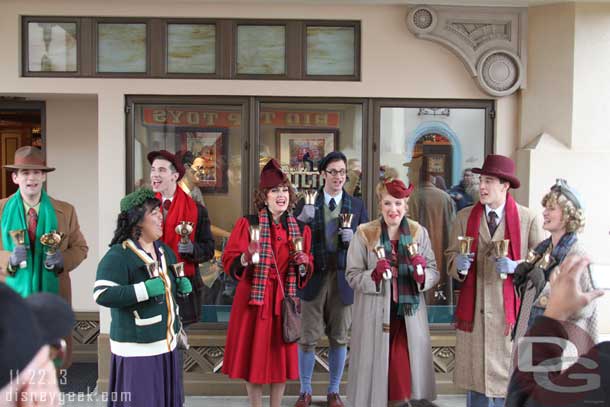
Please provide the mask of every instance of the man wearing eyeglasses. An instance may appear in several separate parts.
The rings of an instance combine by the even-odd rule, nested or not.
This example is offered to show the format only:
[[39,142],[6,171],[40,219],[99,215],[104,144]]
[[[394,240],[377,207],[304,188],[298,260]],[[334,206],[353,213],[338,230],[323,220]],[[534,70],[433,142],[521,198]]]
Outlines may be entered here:
[[[327,407],[340,407],[344,405],[339,396],[339,387],[345,363],[348,339],[348,331],[351,324],[351,305],[353,301],[353,292],[345,280],[345,270],[347,249],[358,225],[368,222],[368,215],[363,201],[348,194],[344,189],[347,178],[347,159],[343,153],[334,151],[325,156],[319,163],[318,169],[324,182],[313,205],[300,202],[295,210],[298,219],[310,225],[313,236],[312,252],[314,257],[314,273],[308,285],[298,293],[302,300],[302,329],[299,350],[300,396],[294,407],[306,407],[311,405],[312,387],[311,383],[315,362],[315,348],[322,335],[326,334],[330,342],[329,360],[330,381],[327,394]],[[340,214],[353,214],[349,227],[342,227]]]

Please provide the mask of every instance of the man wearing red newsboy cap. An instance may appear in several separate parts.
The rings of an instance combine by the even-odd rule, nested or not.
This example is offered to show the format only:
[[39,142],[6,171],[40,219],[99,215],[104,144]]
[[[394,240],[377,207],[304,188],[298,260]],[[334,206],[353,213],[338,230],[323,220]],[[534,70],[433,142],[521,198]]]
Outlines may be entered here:
[[[211,224],[207,209],[202,205],[196,202],[182,188],[178,187],[178,182],[183,176],[186,169],[178,156],[166,150],[151,151],[147,156],[148,160],[151,165],[150,178],[152,188],[158,199],[162,202],[163,214],[163,235],[160,239],[173,249],[179,261],[184,263],[184,274],[190,280],[193,287],[192,295],[177,298],[181,318],[184,326],[200,321],[203,286],[200,276],[199,264],[210,260],[214,253],[214,241],[211,229]],[[182,221],[191,222],[193,231],[188,235],[188,243],[182,243],[175,229]]]
[[[8,265],[0,265],[7,270],[6,284],[23,296],[27,297],[38,292],[48,292],[61,295],[70,305],[71,301],[71,284],[70,273],[87,257],[88,247],[86,241],[80,229],[75,209],[71,204],[51,198],[43,188],[48,173],[53,172],[55,168],[47,166],[42,150],[32,146],[23,146],[15,152],[13,164],[3,166],[12,171],[11,176],[14,183],[19,186],[17,192],[7,198],[0,200],[0,251],[10,252]],[[52,252],[40,242],[44,234],[48,236],[53,231],[62,235],[58,249]],[[62,367],[67,368],[71,363],[72,336],[65,337],[67,348]],[[20,237],[14,236],[17,231],[22,232]]]
[[[458,213],[453,223],[449,246],[445,252],[448,263],[448,273],[454,278],[461,282],[461,292],[455,313],[456,335],[456,360],[454,383],[467,391],[468,406],[503,405],[508,383],[511,352],[511,332],[516,322],[519,305],[513,286],[513,274],[517,264],[525,258],[529,249],[534,248],[543,238],[540,218],[527,208],[516,203],[509,190],[521,186],[515,174],[515,164],[511,158],[493,153],[487,156],[481,168],[473,168],[472,172],[480,175],[480,200],[475,205],[464,208]],[[473,238],[470,254],[460,254],[458,236],[467,236]],[[501,240],[509,240],[508,254],[500,257],[496,255],[495,246]]]

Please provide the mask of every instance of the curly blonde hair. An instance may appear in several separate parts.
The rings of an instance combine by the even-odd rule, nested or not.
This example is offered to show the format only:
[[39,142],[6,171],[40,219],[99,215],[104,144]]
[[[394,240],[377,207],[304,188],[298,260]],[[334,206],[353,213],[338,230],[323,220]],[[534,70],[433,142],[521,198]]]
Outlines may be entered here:
[[550,191],[542,198],[542,202],[543,207],[559,206],[562,211],[562,218],[565,222],[565,226],[566,232],[573,232],[580,233],[584,228],[586,219],[582,209],[577,209],[573,202],[566,197],[566,196],[555,191]]
[[[266,201],[268,192],[273,188],[258,188],[254,191],[253,200],[254,204],[257,210],[258,211],[266,206]],[[288,179],[280,184],[274,187],[281,187],[285,186],[289,188],[289,195],[288,212],[292,211],[298,200],[297,194],[294,188]]]

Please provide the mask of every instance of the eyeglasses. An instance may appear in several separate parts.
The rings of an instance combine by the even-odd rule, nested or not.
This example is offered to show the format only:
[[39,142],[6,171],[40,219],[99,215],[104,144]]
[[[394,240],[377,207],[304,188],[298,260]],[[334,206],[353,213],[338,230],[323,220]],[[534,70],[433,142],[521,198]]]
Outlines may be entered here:
[[325,170],[326,173],[334,177],[337,176],[345,176],[346,174],[346,170],[344,169],[338,171],[333,169],[329,171],[327,170]]

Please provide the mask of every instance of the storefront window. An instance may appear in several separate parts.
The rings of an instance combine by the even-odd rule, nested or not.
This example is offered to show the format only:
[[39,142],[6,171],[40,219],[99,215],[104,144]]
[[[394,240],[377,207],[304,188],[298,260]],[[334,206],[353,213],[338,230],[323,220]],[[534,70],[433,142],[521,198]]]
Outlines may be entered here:
[[[481,166],[490,143],[490,138],[486,131],[487,113],[485,108],[457,108],[381,107],[380,112],[380,175],[397,177],[416,186],[409,200],[409,217],[417,221],[428,229],[441,278],[438,285],[425,295],[428,306],[429,323],[451,323],[459,292],[459,284],[447,275],[444,252],[449,243],[450,229],[457,210],[478,200],[478,179],[470,176],[466,183],[461,182],[465,169]],[[461,199],[467,194],[471,200]],[[465,189],[459,189],[460,183]]]
[[259,158],[261,168],[272,157],[276,158],[290,175],[293,184],[300,193],[306,189],[316,189],[322,186],[321,178],[318,172],[318,161],[332,150],[342,151],[348,159],[348,179],[345,188],[352,195],[362,197],[363,192],[362,177],[362,136],[363,110],[361,104],[290,103],[262,103],[259,126],[260,132]]

